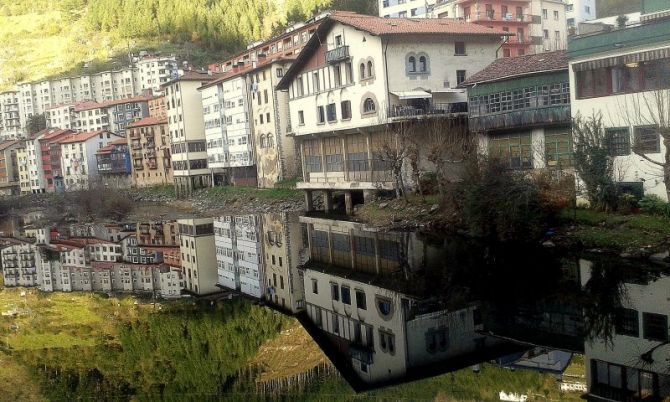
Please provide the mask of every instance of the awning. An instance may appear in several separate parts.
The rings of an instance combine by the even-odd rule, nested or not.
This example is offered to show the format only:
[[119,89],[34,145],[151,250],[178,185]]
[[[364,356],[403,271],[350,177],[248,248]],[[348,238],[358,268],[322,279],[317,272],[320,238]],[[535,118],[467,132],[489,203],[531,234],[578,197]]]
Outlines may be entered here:
[[433,93],[464,93],[467,91],[463,88],[443,88],[445,89],[440,89],[432,90]]
[[432,94],[424,91],[416,90],[414,91],[390,92],[393,94],[397,96],[400,100],[413,99],[421,99],[432,98]]
[[577,72],[602,68],[613,67],[628,64],[670,58],[670,47],[648,51],[606,58],[573,64],[573,71]]

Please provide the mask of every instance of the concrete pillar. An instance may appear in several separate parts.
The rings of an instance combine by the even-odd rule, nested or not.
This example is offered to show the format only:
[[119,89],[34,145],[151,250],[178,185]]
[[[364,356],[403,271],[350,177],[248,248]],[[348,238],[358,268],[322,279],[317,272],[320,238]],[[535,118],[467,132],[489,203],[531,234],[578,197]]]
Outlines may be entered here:
[[345,202],[346,214],[348,215],[352,215],[353,213],[353,208],[352,195],[351,191],[346,191],[345,194]]
[[374,190],[364,190],[363,193],[364,204],[365,202],[366,204],[374,200],[375,194]]
[[326,190],[323,193],[323,195],[324,209],[327,214],[332,212],[333,206],[332,191]]
[[306,212],[311,212],[314,210],[313,203],[313,196],[312,191],[308,190],[304,190],[305,200],[305,204]]

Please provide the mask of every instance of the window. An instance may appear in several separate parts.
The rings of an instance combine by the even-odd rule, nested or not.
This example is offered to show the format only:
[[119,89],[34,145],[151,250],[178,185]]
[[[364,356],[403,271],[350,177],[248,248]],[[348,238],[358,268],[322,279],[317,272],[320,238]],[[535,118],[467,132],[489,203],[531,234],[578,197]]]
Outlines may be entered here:
[[532,168],[532,156],[531,135],[529,134],[513,134],[492,136],[489,141],[489,155],[494,158],[498,158],[502,162],[512,169],[525,169]]
[[542,18],[546,20],[547,18],[548,20],[548,13],[547,9],[542,9]]
[[634,127],[635,141],[635,150],[639,152],[646,153],[660,153],[660,136],[656,127],[652,126],[644,126],[640,127]]
[[356,290],[355,293],[356,301],[356,307],[362,310],[366,310],[367,309],[366,296],[363,290]]
[[341,295],[342,303],[347,305],[351,305],[351,295],[350,288],[342,285],[341,290]]
[[549,39],[549,31],[546,29],[544,29],[543,32],[543,37],[545,40]]
[[360,78],[361,80],[366,78],[366,74],[365,73],[366,69],[365,67],[365,63],[361,63],[359,67],[360,72],[359,70]]
[[466,51],[465,42],[455,42],[455,55],[466,55]]
[[606,130],[606,144],[608,148],[610,156],[624,156],[630,154],[630,137],[629,130],[626,126],[622,128],[611,128]]
[[336,47],[338,47],[342,46],[342,35],[336,35],[335,38],[335,43]]
[[317,121],[320,125],[321,124],[325,123],[325,111],[323,106],[318,106],[317,109]]
[[559,11],[555,10],[556,11],[553,11],[554,20],[558,21],[559,19]]
[[351,119],[351,102],[347,100],[348,101],[342,101],[341,104],[341,108],[342,118],[343,120],[347,120]]
[[334,84],[337,88],[338,87],[342,85],[341,76],[341,69],[339,65],[333,67]]
[[314,91],[316,92],[320,91],[320,85],[319,74],[318,72],[314,72],[313,75],[313,83]]
[[332,325],[333,333],[338,334],[339,334],[339,319],[338,315],[334,314],[332,316]]
[[326,108],[327,121],[329,122],[333,122],[337,120],[336,105],[335,103],[331,103],[333,104],[328,104]]
[[375,111],[375,105],[374,101],[370,98],[366,98],[363,106],[364,113],[374,113]]
[[427,60],[426,56],[420,56],[419,59],[419,71],[424,73],[427,72]]
[[659,341],[663,342],[668,341],[668,317],[662,314],[648,313],[643,313],[643,337],[648,340]]
[[331,283],[331,299],[334,301],[339,301],[340,297],[339,296],[339,288],[338,284],[334,283]]
[[367,74],[368,78],[370,78],[374,76],[373,71],[373,65],[372,61],[368,61],[367,64]]
[[466,80],[466,70],[458,70],[456,71],[457,81],[457,85],[459,85]]
[[353,75],[353,67],[351,63],[350,62],[346,62],[348,63],[345,63],[346,83],[347,84],[351,84],[354,82]]
[[312,291],[314,294],[318,294],[318,281],[316,279],[312,279]]
[[629,309],[621,308],[616,312],[615,317],[615,326],[616,334],[637,337],[639,336],[639,321],[638,312],[633,309]]
[[416,59],[414,56],[410,56],[408,60],[408,65],[407,67],[409,72],[413,73],[416,72]]
[[299,125],[303,126],[305,124],[304,119],[304,112],[302,111],[298,111],[298,121]]
[[379,332],[380,346],[382,351],[389,354],[394,355],[395,353],[395,336],[391,333],[380,329]]
[[545,135],[545,154],[547,167],[561,169],[573,166],[572,165],[572,156],[571,137],[570,133],[553,133],[547,132]]

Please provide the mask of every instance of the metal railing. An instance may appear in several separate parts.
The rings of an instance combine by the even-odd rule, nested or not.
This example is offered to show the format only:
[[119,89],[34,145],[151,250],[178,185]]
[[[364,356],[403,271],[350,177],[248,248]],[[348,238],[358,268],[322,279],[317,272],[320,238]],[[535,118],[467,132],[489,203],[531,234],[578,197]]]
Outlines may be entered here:
[[309,171],[305,171],[305,180],[308,182],[317,182],[323,180],[334,179],[336,180],[380,183],[393,181],[392,163],[378,159],[363,159],[361,160],[346,160],[334,169],[328,169],[325,173],[321,170]]
[[327,63],[336,63],[349,58],[349,46],[341,46],[327,52],[325,57]]
[[467,113],[468,109],[467,102],[458,102],[454,103],[434,103],[424,106],[400,105],[393,105],[388,111],[388,117],[392,118],[397,117],[413,117],[425,115],[439,115],[459,113]]

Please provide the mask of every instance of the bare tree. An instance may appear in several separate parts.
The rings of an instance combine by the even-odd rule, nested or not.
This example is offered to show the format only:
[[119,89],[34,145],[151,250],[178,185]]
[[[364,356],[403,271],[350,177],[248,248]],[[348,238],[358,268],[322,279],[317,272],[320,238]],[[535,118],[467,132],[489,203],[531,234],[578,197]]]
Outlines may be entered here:
[[[637,155],[652,165],[661,170],[661,175],[666,188],[666,195],[670,201],[670,89],[648,91],[625,96],[624,100],[619,105],[619,117],[625,121],[629,127],[634,128],[632,145],[631,149]],[[637,133],[635,128],[647,128],[654,129],[659,137],[658,149],[650,150],[650,143]],[[660,143],[661,141],[665,149],[661,159],[655,159],[649,156],[649,153],[661,152]]]
[[414,137],[416,133],[416,126],[414,122],[408,121],[399,121],[397,122],[387,123],[382,134],[382,139],[378,148],[373,151],[374,157],[388,167],[392,174],[394,190],[398,200],[402,197],[407,198],[407,192],[405,182],[403,178],[403,168],[406,164],[410,169],[414,165],[418,166],[418,148]]
[[425,140],[427,145],[427,159],[434,164],[438,187],[441,195],[445,195],[447,185],[455,178],[468,158],[476,156],[477,150],[477,140],[475,136],[468,132],[467,126],[467,122],[460,119],[446,118],[436,118],[429,121],[425,124],[426,136]]

